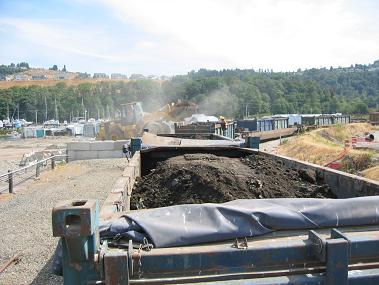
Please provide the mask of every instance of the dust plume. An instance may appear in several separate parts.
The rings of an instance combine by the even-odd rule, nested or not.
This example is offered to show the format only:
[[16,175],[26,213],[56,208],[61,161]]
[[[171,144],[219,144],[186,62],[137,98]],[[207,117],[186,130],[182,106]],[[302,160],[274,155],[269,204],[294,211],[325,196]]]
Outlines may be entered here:
[[204,95],[204,98],[201,99],[198,104],[199,106],[199,113],[203,113],[208,115],[221,116],[219,115],[226,116],[232,118],[235,114],[237,110],[238,104],[236,95],[231,93],[227,87],[223,87],[225,88],[218,89],[212,92],[208,95]]

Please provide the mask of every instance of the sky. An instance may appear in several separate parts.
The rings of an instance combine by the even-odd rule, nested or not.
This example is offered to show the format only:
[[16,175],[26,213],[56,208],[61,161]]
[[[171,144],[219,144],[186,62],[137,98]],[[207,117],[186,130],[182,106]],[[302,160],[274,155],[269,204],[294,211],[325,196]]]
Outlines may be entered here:
[[353,64],[369,64],[379,59],[379,1],[373,0],[107,0],[0,0],[0,65],[26,61],[33,67],[50,67],[55,64],[61,69],[65,64],[68,71],[118,73],[130,75],[134,73],[165,75],[185,74],[190,71],[202,68],[213,69],[272,69],[276,71],[294,71],[299,69],[346,66]]

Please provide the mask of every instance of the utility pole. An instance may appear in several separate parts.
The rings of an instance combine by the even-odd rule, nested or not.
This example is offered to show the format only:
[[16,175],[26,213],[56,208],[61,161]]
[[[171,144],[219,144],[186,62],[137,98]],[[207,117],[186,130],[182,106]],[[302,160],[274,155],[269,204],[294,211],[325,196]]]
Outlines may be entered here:
[[83,115],[85,121],[86,119],[86,117],[84,104],[83,97],[82,99],[82,103]]
[[45,121],[47,121],[47,99],[45,94]]
[[59,122],[58,114],[58,110],[56,100],[56,98],[54,98],[55,106],[55,120],[58,120]]
[[110,117],[110,115],[109,106],[107,103],[106,108],[106,117],[108,121]]
[[19,121],[19,103],[17,103],[17,113],[18,117],[17,115]]
[[38,123],[38,110],[35,110],[35,122],[37,126]]

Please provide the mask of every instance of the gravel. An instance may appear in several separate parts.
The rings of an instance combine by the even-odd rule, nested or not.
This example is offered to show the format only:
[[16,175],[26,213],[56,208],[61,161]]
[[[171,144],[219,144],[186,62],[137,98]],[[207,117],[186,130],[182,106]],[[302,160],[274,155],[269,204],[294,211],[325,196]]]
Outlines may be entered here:
[[42,173],[39,180],[29,181],[17,187],[17,194],[0,194],[0,266],[17,253],[21,253],[21,260],[16,264],[10,265],[0,276],[0,284],[63,284],[63,278],[51,274],[51,264],[53,255],[58,239],[52,236],[51,215],[52,208],[56,205],[58,201],[71,199],[96,198],[103,202],[107,195],[122,172],[126,164],[125,159],[105,159],[101,160],[74,161],[68,164],[59,166],[53,171],[47,171]]

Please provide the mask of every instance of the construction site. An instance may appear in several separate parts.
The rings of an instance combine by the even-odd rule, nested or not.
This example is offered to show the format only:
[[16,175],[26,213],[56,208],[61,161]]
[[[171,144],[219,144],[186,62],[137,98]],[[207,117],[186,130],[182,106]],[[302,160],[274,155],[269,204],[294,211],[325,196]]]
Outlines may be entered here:
[[0,1],[0,285],[154,285],[177,284],[210,285],[379,285],[379,0],[352,1],[283,0],[201,1],[64,0],[56,1],[25,0]]
[[[175,108],[167,106],[154,115],[142,115],[140,104],[125,104],[124,118],[104,124],[97,140],[73,139],[69,137],[59,137],[0,142],[2,165],[0,204],[2,232],[0,251],[0,284],[231,284],[379,284],[379,262],[376,249],[379,245],[378,182],[378,128],[372,123],[351,123],[348,117],[323,117],[322,125],[312,124],[320,121],[315,115],[311,125],[291,126],[289,116],[249,120],[243,123],[230,120],[210,122],[209,116],[199,122],[201,116],[191,116],[195,106],[184,103]],[[38,158],[28,162],[26,153],[32,149]],[[186,119],[177,117],[184,110]]]

